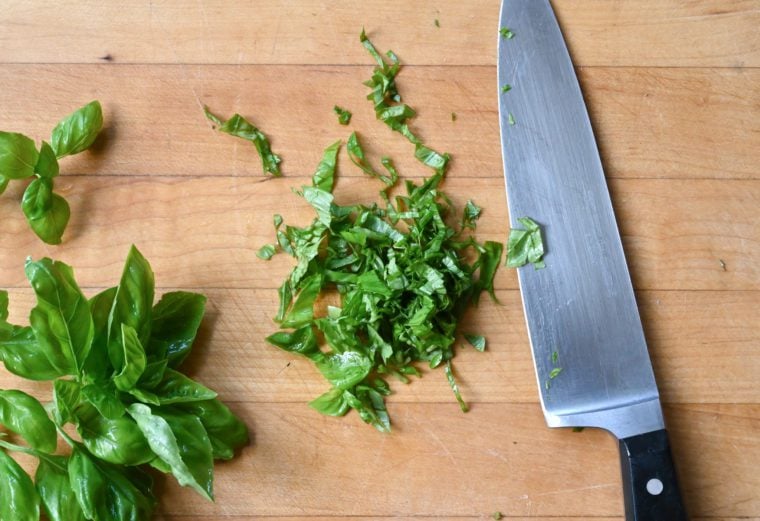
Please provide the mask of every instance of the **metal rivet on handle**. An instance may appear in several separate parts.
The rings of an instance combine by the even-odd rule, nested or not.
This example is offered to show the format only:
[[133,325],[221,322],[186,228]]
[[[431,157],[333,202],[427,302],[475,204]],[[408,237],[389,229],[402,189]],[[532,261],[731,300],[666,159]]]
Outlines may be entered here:
[[664,488],[662,481],[656,478],[651,478],[646,484],[646,488],[648,493],[655,496],[661,494]]

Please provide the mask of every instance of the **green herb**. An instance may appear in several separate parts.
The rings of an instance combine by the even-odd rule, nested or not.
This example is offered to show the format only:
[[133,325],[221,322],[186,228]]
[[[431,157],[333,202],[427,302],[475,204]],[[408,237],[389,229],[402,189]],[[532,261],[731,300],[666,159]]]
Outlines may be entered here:
[[552,356],[551,359],[553,364],[555,365],[557,364],[559,359],[559,354],[556,350],[552,352]]
[[501,27],[503,28],[500,28],[499,32],[502,38],[506,39],[510,39],[514,38],[514,34],[512,30],[506,27]]
[[452,112],[451,115],[451,121],[454,122],[457,120],[457,114],[454,112]]
[[477,350],[483,352],[486,347],[486,340],[484,336],[478,335],[468,334],[464,334],[465,339]]
[[550,371],[549,378],[551,380],[555,378],[561,373],[562,369],[561,367],[555,367]]
[[[38,300],[30,315],[30,327],[8,324],[8,293],[0,290],[0,358],[10,372],[27,379],[52,381],[53,402],[46,408],[35,398],[17,390],[0,390],[0,424],[26,441],[26,447],[0,440],[0,519],[38,519],[40,506],[51,521],[106,520],[148,520],[157,503],[147,465],[174,476],[180,484],[191,487],[208,499],[213,498],[213,459],[229,459],[248,439],[247,427],[210,390],[176,370],[190,351],[204,312],[206,298],[198,293],[168,292],[154,305],[153,270],[134,246],[128,256],[120,283],[88,299],[81,292],[70,266],[48,258],[26,262],[26,273]],[[6,451],[24,453],[40,460],[33,481]],[[59,434],[70,447],[66,454],[56,454]],[[67,424],[72,424],[81,441],[72,440]],[[73,151],[81,146],[70,140]]]
[[[382,193],[385,204],[337,206],[332,193],[335,171],[333,160],[325,162],[331,168],[317,170],[310,185],[298,192],[315,210],[316,218],[308,227],[285,226],[284,231],[275,226],[280,250],[294,256],[297,264],[279,289],[280,303],[276,319],[282,329],[266,339],[278,348],[310,358],[332,387],[309,404],[326,415],[341,416],[354,408],[364,421],[384,432],[391,429],[384,397],[390,393],[385,377],[392,376],[406,383],[410,375],[420,375],[416,363],[425,362],[432,368],[442,365],[459,405],[466,410],[451,369],[458,321],[469,303],[476,302],[481,290],[493,294],[493,277],[501,261],[502,245],[491,241],[481,245],[471,237],[462,237],[465,228],[472,229],[481,210],[470,202],[462,219],[463,225],[458,231],[445,222],[454,213],[449,200],[439,189],[449,158],[419,144],[416,156],[436,173],[419,185],[406,181],[406,195],[389,196],[384,192],[396,185],[398,177],[390,168],[391,162],[382,162],[391,175],[380,174],[368,165],[355,132],[348,140],[347,151],[353,162],[369,175],[385,183]],[[317,314],[316,301],[324,292],[337,291],[341,304],[328,307],[324,314]],[[476,335],[465,336],[478,349],[485,348],[485,339]]]
[[348,125],[350,122],[352,116],[351,112],[336,105],[335,104],[333,111],[338,117],[339,123],[342,125]]
[[264,260],[269,260],[275,253],[276,249],[275,245],[271,244],[266,244],[257,251],[256,256]]
[[435,19],[434,21],[434,25],[439,28],[440,28],[440,23],[438,19]]
[[468,412],[469,408],[462,398],[453,374],[450,360],[447,360],[444,369],[448,382],[453,392],[462,412]]
[[0,131],[0,194],[5,190],[10,180],[33,179],[26,189],[21,202],[22,210],[31,228],[40,239],[49,244],[59,244],[70,217],[70,207],[65,199],[54,192],[54,179],[59,173],[59,159],[82,152],[91,146],[102,128],[102,110],[98,101],[93,101],[61,120],[52,131],[51,144],[42,141],[39,151],[35,146],[34,141],[22,134]]
[[528,217],[518,218],[518,220],[526,229],[511,229],[508,240],[507,249],[507,266],[514,268],[523,266],[528,263],[532,263],[535,269],[540,269],[546,267],[542,258],[544,254],[544,248],[539,225]]
[[409,128],[407,121],[416,114],[412,108],[405,104],[401,103],[401,98],[396,86],[396,79],[401,67],[398,57],[390,50],[385,54],[391,62],[386,61],[367,37],[363,29],[360,35],[360,41],[374,59],[378,65],[374,70],[370,79],[363,83],[372,90],[366,97],[373,103],[377,119],[381,120],[392,129],[407,138],[416,148],[416,157],[424,162],[425,154],[419,154],[420,147],[440,157],[448,158],[448,154],[440,154],[422,145],[421,141]]
[[503,519],[503,515],[501,512],[497,511],[490,516],[495,520],[498,521],[502,519]]
[[506,84],[501,87],[501,92],[504,93],[505,93],[511,90],[512,86],[510,84]]
[[218,130],[228,134],[248,141],[252,143],[256,149],[262,161],[264,171],[274,176],[282,176],[279,165],[281,158],[272,152],[268,139],[260,130],[240,115],[236,113],[229,119],[225,121],[209,111],[208,107],[204,106],[204,110],[206,117],[216,125]]
[[516,122],[512,113],[510,111],[508,114],[508,123],[510,126],[514,126]]

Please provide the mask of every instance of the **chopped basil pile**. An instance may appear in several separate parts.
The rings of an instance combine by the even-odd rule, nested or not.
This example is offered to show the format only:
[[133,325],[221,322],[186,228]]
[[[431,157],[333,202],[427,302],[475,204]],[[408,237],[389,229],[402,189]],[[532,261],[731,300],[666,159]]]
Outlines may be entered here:
[[[23,446],[0,439],[0,484],[0,519],[38,520],[41,506],[51,521],[97,520],[148,520],[157,503],[147,466],[173,475],[181,485],[191,487],[208,500],[213,498],[213,460],[233,458],[234,450],[248,442],[247,426],[216,398],[216,393],[181,373],[180,366],[189,354],[205,309],[204,295],[179,291],[167,293],[154,305],[154,277],[150,266],[134,246],[129,253],[120,283],[88,299],[81,293],[70,266],[47,258],[26,262],[26,272],[38,300],[30,315],[30,327],[8,324],[8,293],[0,290],[0,358],[10,372],[31,380],[52,381],[53,403],[45,408],[36,398],[17,390],[0,390],[0,424],[26,442]],[[40,460],[33,480],[6,451],[22,452]],[[62,453],[57,452],[58,434],[70,447]]]
[[[326,415],[341,416],[354,408],[365,422],[386,433],[391,428],[384,397],[391,393],[386,378],[392,375],[403,382],[421,374],[416,364],[423,362],[433,368],[441,366],[463,411],[467,409],[454,379],[451,364],[458,335],[458,325],[464,310],[485,291],[494,297],[493,278],[502,258],[503,244],[496,242],[479,243],[470,235],[482,210],[469,200],[458,219],[450,199],[439,189],[450,158],[425,146],[410,130],[407,121],[415,112],[401,102],[394,82],[400,66],[397,57],[389,51],[390,64],[385,62],[362,31],[361,41],[378,63],[368,84],[377,117],[415,145],[415,158],[434,170],[434,174],[419,184],[406,180],[404,194],[396,194],[399,176],[390,158],[382,157],[383,173],[369,164],[355,132],[348,137],[347,152],[352,162],[368,175],[382,182],[381,204],[336,205],[333,190],[339,141],[326,149],[309,186],[298,192],[314,209],[317,217],[306,227],[284,225],[280,216],[275,216],[276,244],[265,245],[259,255],[267,259],[274,250],[294,256],[297,264],[279,289],[280,305],[275,320],[282,329],[266,339],[277,347],[310,358],[331,386],[328,390],[309,404]],[[478,351],[486,348],[484,337],[467,333],[466,338]],[[320,297],[332,294],[338,301],[321,312]]]
[[10,180],[33,179],[26,189],[21,202],[22,210],[32,230],[44,242],[50,244],[59,244],[70,217],[70,206],[63,197],[53,192],[55,178],[60,173],[58,160],[66,156],[78,154],[91,146],[102,128],[103,120],[101,107],[99,101],[92,101],[61,120],[52,131],[51,142],[42,141],[39,151],[31,138],[19,133],[0,131],[0,194],[6,189]]

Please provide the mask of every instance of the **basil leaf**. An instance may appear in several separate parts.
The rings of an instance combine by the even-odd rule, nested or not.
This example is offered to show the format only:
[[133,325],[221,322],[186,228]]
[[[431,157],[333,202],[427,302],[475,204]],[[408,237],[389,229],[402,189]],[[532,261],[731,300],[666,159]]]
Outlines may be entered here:
[[59,174],[59,165],[54,151],[50,145],[46,142],[42,141],[37,162],[35,166],[34,171],[42,178],[51,179]]
[[56,368],[42,350],[31,327],[12,326],[11,330],[5,335],[0,335],[0,356],[7,370],[14,374],[30,380],[53,380],[65,373]]
[[0,451],[0,490],[0,519],[11,521],[39,521],[39,497],[31,479],[25,471],[9,456],[5,452]]
[[[341,141],[337,141],[324,150],[323,156],[315,172],[312,177],[312,183],[314,187],[326,192],[332,193],[338,153],[341,145]],[[349,117],[350,120],[350,112]]]
[[393,186],[396,181],[391,174],[390,177],[379,173],[366,163],[364,151],[359,142],[356,132],[353,132],[349,137],[347,144],[347,150],[350,158],[353,163],[369,176],[379,179],[389,187]]
[[45,178],[37,178],[26,187],[21,204],[23,212],[29,222],[40,219],[44,214],[50,210],[52,206],[53,184],[51,179]]
[[184,375],[171,369],[166,369],[163,380],[151,390],[158,398],[160,405],[167,405],[176,403],[201,401],[210,400],[216,398],[217,393],[196,382]]
[[146,389],[152,389],[161,382],[168,365],[168,359],[164,359],[148,363],[138,382],[138,387]]
[[140,341],[134,328],[126,324],[122,323],[122,345],[124,350],[122,358],[124,362],[121,371],[113,377],[113,382],[117,389],[124,391],[131,389],[135,386],[145,369],[147,361],[144,349]]
[[334,112],[338,117],[339,124],[344,125],[344,126],[349,124],[352,116],[351,112],[336,105],[335,105],[333,109]]
[[104,381],[110,378],[114,369],[111,365],[108,354],[108,322],[117,290],[116,286],[105,290],[91,298],[89,302],[94,328],[92,346],[84,365],[84,372],[90,381]]
[[300,291],[297,296],[295,301],[292,306],[283,319],[281,326],[285,328],[298,328],[310,322],[313,318],[313,311],[314,303],[320,291],[322,284],[322,277],[317,275],[312,275],[304,280]]
[[282,158],[272,152],[269,142],[265,135],[257,128],[240,115],[235,113],[228,121],[223,121],[218,117],[212,114],[208,108],[204,106],[204,110],[206,117],[217,125],[219,131],[244,139],[252,143],[255,147],[262,161],[264,171],[276,176],[281,176],[279,164]]
[[35,476],[36,488],[41,499],[45,514],[52,521],[87,521],[72,489],[68,471],[68,458],[63,456],[50,456],[40,459]]
[[464,412],[468,412],[469,408],[462,398],[458,386],[454,377],[451,365],[451,361],[447,360],[444,368],[445,374],[447,378],[449,384],[462,411]]
[[[66,200],[61,196],[51,192],[49,205],[44,210],[27,208],[22,200],[22,207],[27,218],[27,221],[34,232],[42,241],[48,244],[55,245],[61,243],[63,234],[70,218],[70,208]],[[31,211],[35,211],[37,216],[33,218],[26,214],[27,210]]]
[[546,267],[542,259],[544,252],[544,248],[539,225],[529,217],[518,218],[518,220],[526,229],[511,229],[507,246],[507,266],[515,268],[520,267],[528,263],[532,263],[535,269],[540,269]]
[[37,296],[37,305],[31,310],[30,321],[40,348],[46,355],[54,367],[62,374],[79,375],[85,359],[90,350],[94,332],[93,323],[88,302],[79,288],[74,278],[72,269],[64,263],[45,258],[35,262],[28,260],[25,267],[26,274]]
[[477,350],[481,352],[485,351],[486,345],[486,341],[484,336],[478,335],[468,334],[464,334],[465,339]]
[[60,121],[52,131],[51,144],[58,158],[79,153],[90,147],[95,140],[102,127],[103,121],[101,104],[97,100],[91,102],[70,114]]
[[77,444],[73,449],[68,465],[69,479],[75,496],[86,518],[96,521],[134,521],[150,519],[156,503],[151,491],[152,483],[150,476],[134,468],[118,467],[93,458]]
[[130,417],[125,415],[115,419],[106,418],[94,407],[84,402],[76,411],[76,419],[77,431],[81,437],[84,444],[93,455],[100,459],[114,464],[125,465],[139,465],[150,461],[154,456],[144,436],[134,421]]
[[37,399],[19,390],[0,390],[0,424],[23,437],[32,448],[49,454],[56,450],[57,438],[55,424],[51,421],[43,407]]
[[263,260],[270,260],[275,253],[276,252],[275,245],[270,244],[266,244],[260,248],[256,253],[257,257]]
[[369,373],[373,366],[372,360],[364,354],[356,351],[345,351],[340,353],[336,353],[325,356],[320,360],[316,360],[316,366],[325,377],[334,387],[344,390],[348,389],[363,380]]
[[245,424],[231,412],[229,408],[217,399],[204,401],[179,403],[173,407],[198,418],[206,431],[210,441],[214,458],[228,460],[232,458],[235,450],[247,444],[249,440],[248,430]]
[[132,327],[137,333],[138,339],[142,345],[147,345],[150,337],[151,325],[151,313],[154,295],[154,275],[149,264],[136,247],[132,246],[127,257],[119,285],[116,291],[108,320],[108,353],[112,366],[119,369],[124,368],[124,347],[122,343],[122,324]]
[[90,384],[85,386],[81,389],[82,395],[86,401],[92,405],[102,416],[109,420],[115,420],[121,418],[126,412],[124,404],[120,401],[116,391],[112,386],[108,386],[97,384]]
[[445,170],[450,159],[449,154],[441,154],[430,148],[422,144],[417,144],[415,150],[415,157],[421,162],[427,166],[437,171],[441,171]]
[[266,338],[268,342],[284,350],[301,354],[307,356],[311,356],[319,353],[316,337],[312,325],[306,325],[292,332],[281,331],[273,334]]
[[323,414],[331,416],[342,416],[346,414],[350,408],[349,404],[344,397],[344,390],[337,388],[332,388],[327,392],[315,399],[309,402],[309,406],[314,409]]
[[0,131],[0,174],[5,179],[22,179],[30,177],[34,174],[34,168],[38,160],[38,152],[33,141],[24,134]]
[[148,354],[168,358],[170,367],[178,367],[189,354],[205,311],[206,297],[197,293],[178,291],[164,294],[161,299],[154,307],[152,313],[152,320],[151,337],[148,346]]
[[491,241],[487,241],[484,245],[477,264],[478,264],[480,272],[478,280],[476,284],[476,292],[472,295],[477,304],[478,297],[481,291],[487,291],[493,300],[497,301],[493,284],[494,277],[500,263],[503,251],[503,247],[502,243]]
[[314,187],[305,186],[303,190],[304,199],[316,210],[317,217],[327,228],[331,225],[333,214],[333,197],[331,193],[322,190]]
[[213,479],[213,461],[211,444],[207,434],[200,420],[193,416],[159,412],[154,413],[149,406],[135,403],[127,408],[128,413],[133,417],[148,441],[151,448],[163,462],[171,467],[172,473],[181,485],[191,487],[210,501],[213,497],[212,483]]
[[77,382],[63,379],[59,379],[54,382],[53,402],[54,406],[53,415],[59,425],[74,421],[75,417],[74,411],[79,403],[81,394],[81,387]]

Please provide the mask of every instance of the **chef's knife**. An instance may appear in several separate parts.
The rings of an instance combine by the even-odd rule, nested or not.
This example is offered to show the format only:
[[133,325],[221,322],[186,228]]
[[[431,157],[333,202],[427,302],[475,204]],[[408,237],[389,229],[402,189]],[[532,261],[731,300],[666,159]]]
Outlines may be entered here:
[[619,441],[623,474],[625,512],[628,521],[679,521],[687,519],[678,487],[655,380],[599,154],[577,78],[556,19],[548,0],[503,0],[500,27],[510,29],[499,36],[498,70],[500,127],[510,218],[513,223],[527,215],[542,226],[546,247],[544,270],[526,266],[517,270],[544,415],[549,427],[595,427],[609,430]]

